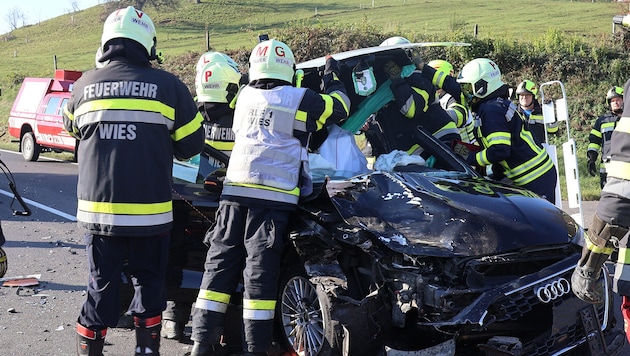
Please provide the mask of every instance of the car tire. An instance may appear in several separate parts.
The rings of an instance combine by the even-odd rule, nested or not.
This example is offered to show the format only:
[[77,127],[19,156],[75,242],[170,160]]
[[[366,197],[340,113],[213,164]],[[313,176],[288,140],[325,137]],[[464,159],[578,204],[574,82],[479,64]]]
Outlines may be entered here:
[[20,145],[20,149],[23,157],[26,161],[37,161],[39,157],[41,151],[41,147],[36,141],[33,132],[26,132],[22,137]]
[[304,356],[340,355],[343,342],[343,329],[339,322],[333,319],[331,315],[331,299],[321,288],[311,283],[301,268],[291,268],[284,274],[280,287],[276,320],[278,324],[279,340],[287,348],[297,355]]

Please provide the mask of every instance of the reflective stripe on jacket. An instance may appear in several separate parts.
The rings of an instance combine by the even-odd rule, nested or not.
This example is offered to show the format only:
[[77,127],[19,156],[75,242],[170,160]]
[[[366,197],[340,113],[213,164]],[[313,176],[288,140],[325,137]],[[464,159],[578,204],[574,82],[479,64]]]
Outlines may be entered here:
[[599,155],[601,152],[601,160],[605,161],[610,154],[611,146],[611,141],[614,129],[620,117],[610,112],[597,118],[589,134],[589,142],[587,151],[592,151]]
[[523,119],[517,111],[515,104],[504,98],[494,98],[480,103],[476,113],[481,119],[481,125],[478,129],[478,134],[484,149],[474,155],[475,165],[486,166],[490,164],[500,164],[504,169],[505,175],[517,185],[527,184],[538,178],[553,168],[553,162],[547,153],[536,141],[530,131],[528,131]]
[[79,225],[94,234],[113,236],[144,236],[161,234],[170,230],[172,219],[172,194],[171,189],[173,157],[187,159],[199,153],[203,147],[202,119],[186,86],[172,74],[149,66],[137,65],[114,59],[105,67],[85,73],[75,84],[71,97],[64,111],[64,128],[80,141],[77,191],[78,205],[77,219]]

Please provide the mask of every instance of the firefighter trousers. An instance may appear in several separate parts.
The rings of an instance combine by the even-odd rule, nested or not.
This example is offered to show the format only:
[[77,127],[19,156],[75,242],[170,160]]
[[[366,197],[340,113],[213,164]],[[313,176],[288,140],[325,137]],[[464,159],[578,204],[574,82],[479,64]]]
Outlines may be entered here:
[[[624,227],[630,227],[630,199],[604,191],[603,190],[597,206],[596,215],[603,221],[607,223]],[[625,236],[612,244],[616,247],[611,258],[615,264],[613,282],[613,291],[622,296],[630,296],[630,243],[628,233]]]
[[87,234],[85,238],[89,269],[89,280],[87,286],[87,297],[82,307],[78,321],[82,325],[92,330],[98,330],[116,326],[121,312],[120,302],[121,298],[119,287],[123,273],[131,278],[134,289],[134,295],[128,309],[134,316],[144,319],[160,316],[166,305],[165,279],[170,232],[156,236],[136,237],[107,236]]
[[[225,298],[234,293],[241,278],[243,282],[243,320],[244,336],[247,352],[266,352],[271,346],[273,335],[273,321],[282,256],[284,251],[284,238],[288,224],[289,212],[280,210],[238,205],[222,201],[216,214],[216,225],[209,232],[210,242],[200,292],[193,315],[193,329],[192,340],[206,344],[218,344],[224,329],[225,319],[228,303]],[[224,297],[214,299],[216,295]]]

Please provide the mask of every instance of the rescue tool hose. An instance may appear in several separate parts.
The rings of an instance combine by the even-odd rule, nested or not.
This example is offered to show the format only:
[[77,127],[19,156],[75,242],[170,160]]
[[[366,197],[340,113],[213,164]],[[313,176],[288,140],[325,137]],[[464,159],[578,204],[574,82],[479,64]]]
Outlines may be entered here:
[[[9,182],[9,187],[14,196],[10,206],[12,210],[13,215],[25,216],[29,216],[32,214],[30,209],[23,200],[17,190],[14,178],[11,172],[3,161],[0,158],[0,168]],[[16,199],[22,208],[21,211],[13,209],[13,204]]]

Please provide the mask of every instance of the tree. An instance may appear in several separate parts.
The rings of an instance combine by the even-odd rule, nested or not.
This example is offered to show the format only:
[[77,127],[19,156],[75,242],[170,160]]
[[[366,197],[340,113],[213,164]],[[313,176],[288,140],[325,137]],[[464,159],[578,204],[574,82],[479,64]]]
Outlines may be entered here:
[[12,31],[18,28],[19,24],[25,25],[26,20],[26,16],[23,11],[19,8],[18,7],[14,7],[9,10],[5,16],[5,20],[6,20],[10,27],[11,32]]
[[177,8],[180,4],[181,0],[119,0],[120,8],[128,6],[132,6],[139,10],[143,10],[143,9],[147,4],[157,10],[168,8]]

